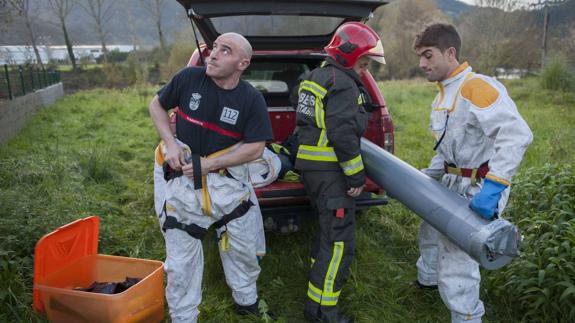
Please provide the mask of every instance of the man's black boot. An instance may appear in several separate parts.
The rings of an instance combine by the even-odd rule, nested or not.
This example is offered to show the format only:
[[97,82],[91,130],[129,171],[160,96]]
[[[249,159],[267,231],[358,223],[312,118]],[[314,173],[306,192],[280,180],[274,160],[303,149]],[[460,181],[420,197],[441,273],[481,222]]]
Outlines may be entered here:
[[235,304],[235,308],[236,312],[240,315],[253,315],[261,319],[264,314],[268,316],[270,319],[275,321],[277,318],[273,313],[268,310],[264,311],[260,310],[260,306],[259,299],[254,304],[250,305],[243,305]]
[[420,289],[425,290],[436,290],[438,289],[438,285],[425,285],[419,282],[420,281],[416,279],[414,282],[414,285]]
[[307,309],[304,312],[304,318],[310,322],[317,323],[352,323],[353,319],[350,318],[342,313],[338,312],[333,313],[333,315],[325,315],[320,312],[313,312]]

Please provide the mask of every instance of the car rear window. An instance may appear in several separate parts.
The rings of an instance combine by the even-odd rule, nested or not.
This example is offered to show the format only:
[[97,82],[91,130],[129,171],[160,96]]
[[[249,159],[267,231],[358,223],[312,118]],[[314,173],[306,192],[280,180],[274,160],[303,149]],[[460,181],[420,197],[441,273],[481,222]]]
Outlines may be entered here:
[[272,16],[245,15],[243,16],[235,16],[217,17],[211,18],[214,27],[219,34],[230,32],[236,32],[246,36],[305,36],[326,35],[332,33],[342,22],[344,18],[334,17],[312,16]]
[[264,93],[287,93],[291,91],[292,87],[296,85],[298,77],[303,73],[307,72],[311,69],[305,63],[289,62],[271,62],[253,61],[249,67],[243,74],[242,78],[248,82],[257,89]]

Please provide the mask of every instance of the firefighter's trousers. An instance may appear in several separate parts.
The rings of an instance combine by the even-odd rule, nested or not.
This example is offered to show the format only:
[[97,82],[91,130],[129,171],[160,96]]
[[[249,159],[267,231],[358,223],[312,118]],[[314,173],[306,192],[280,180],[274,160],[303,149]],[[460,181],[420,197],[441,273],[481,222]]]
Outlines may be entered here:
[[[417,262],[419,282],[425,285],[438,285],[440,295],[444,303],[451,312],[451,319],[452,323],[468,322],[473,323],[481,322],[481,318],[485,312],[483,302],[479,299],[480,285],[480,277],[479,264],[466,253],[454,244],[445,236],[424,221],[421,225],[418,238],[420,253],[420,257]],[[469,198],[481,190],[480,183],[473,185],[469,179],[451,174],[445,174],[442,180],[442,184],[451,190]],[[508,188],[503,193],[498,206],[499,212],[503,212],[509,196]]]
[[[175,178],[167,182],[165,216],[160,216],[160,224],[166,221],[166,217],[175,217],[178,222],[206,229],[236,208],[243,201],[250,199],[254,203],[244,215],[231,221],[216,231],[220,236],[225,231],[226,238],[219,241],[218,245],[227,284],[231,288],[234,301],[240,305],[253,305],[257,300],[256,281],[260,272],[257,256],[257,247],[263,228],[260,211],[250,185],[232,178],[215,173],[209,173],[206,182],[211,201],[211,215],[206,215],[202,208],[202,197],[202,190],[194,190],[193,181],[185,176]],[[198,309],[202,296],[202,280],[204,265],[202,242],[185,231],[172,227],[164,232],[167,256],[165,266],[168,279],[166,290],[166,298],[168,302],[172,322],[196,322],[199,313]]]
[[302,171],[302,177],[306,190],[318,215],[320,229],[312,249],[307,297],[305,311],[329,322],[336,321],[338,314],[337,305],[344,281],[349,272],[354,254],[355,242],[355,200],[346,194],[347,189],[345,177],[342,172],[334,171]]

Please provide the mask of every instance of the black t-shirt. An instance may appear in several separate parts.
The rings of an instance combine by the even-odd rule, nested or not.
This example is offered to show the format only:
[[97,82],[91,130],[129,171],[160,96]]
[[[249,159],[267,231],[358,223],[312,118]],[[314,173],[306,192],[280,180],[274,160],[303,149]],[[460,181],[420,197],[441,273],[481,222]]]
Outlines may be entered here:
[[216,85],[210,77],[205,74],[205,68],[195,67],[188,67],[176,74],[171,81],[158,92],[159,102],[166,111],[179,106],[179,111],[176,121],[176,132],[178,139],[190,146],[193,152],[205,156],[230,146],[240,141],[247,143],[273,140],[273,135],[265,101],[261,93],[242,79],[233,90],[225,90]]

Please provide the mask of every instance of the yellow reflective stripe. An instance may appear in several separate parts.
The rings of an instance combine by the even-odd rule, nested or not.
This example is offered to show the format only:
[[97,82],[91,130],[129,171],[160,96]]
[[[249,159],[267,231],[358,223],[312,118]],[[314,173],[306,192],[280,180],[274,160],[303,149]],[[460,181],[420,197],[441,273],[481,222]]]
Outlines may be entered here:
[[314,108],[316,123],[317,127],[321,129],[322,128],[322,123],[324,118],[323,111],[321,104],[320,103],[319,104],[320,100],[316,98]]
[[309,298],[315,302],[324,306],[333,306],[337,305],[338,300],[341,290],[336,292],[324,292],[318,288],[314,286],[311,282],[308,282],[308,290],[307,294]]
[[363,96],[360,94],[358,97],[358,105],[362,105],[363,103]]
[[355,174],[363,170],[364,166],[362,160],[361,155],[358,155],[358,156],[348,161],[340,163],[340,165],[345,175],[350,176]]
[[[324,283],[324,290],[327,295],[333,292],[334,285],[337,274],[342,257],[344,248],[344,241],[337,241],[339,242],[334,242],[333,253],[326,275]],[[335,301],[337,302],[337,298]]]
[[310,267],[314,267],[313,266],[316,260],[314,259],[316,258],[310,258],[311,262]]
[[308,297],[314,301],[319,304],[321,303],[322,291],[318,288],[314,286],[311,282],[308,282],[308,291],[307,293]]
[[311,92],[318,98],[322,99],[326,96],[327,90],[318,84],[314,82],[306,80],[305,80],[300,84],[300,88],[299,91],[304,90],[310,91]]
[[495,176],[490,174],[488,174],[484,177],[486,178],[504,185],[509,186],[510,184],[510,182],[506,180]]
[[320,161],[333,162],[337,162],[337,157],[334,152],[333,147],[321,147],[305,145],[300,145],[298,150],[297,157],[298,158],[306,160]]
[[329,141],[328,140],[326,132],[326,129],[322,129],[319,137],[317,146],[324,147],[326,147]]
[[321,301],[321,305],[326,306],[336,306],[338,301],[339,296],[341,292],[341,289],[340,291],[332,293],[326,292],[325,291],[322,295]]
[[325,121],[325,112],[322,99],[321,101],[320,99],[317,103],[318,104],[318,108],[320,111],[321,116],[320,121],[320,128],[326,128]]

